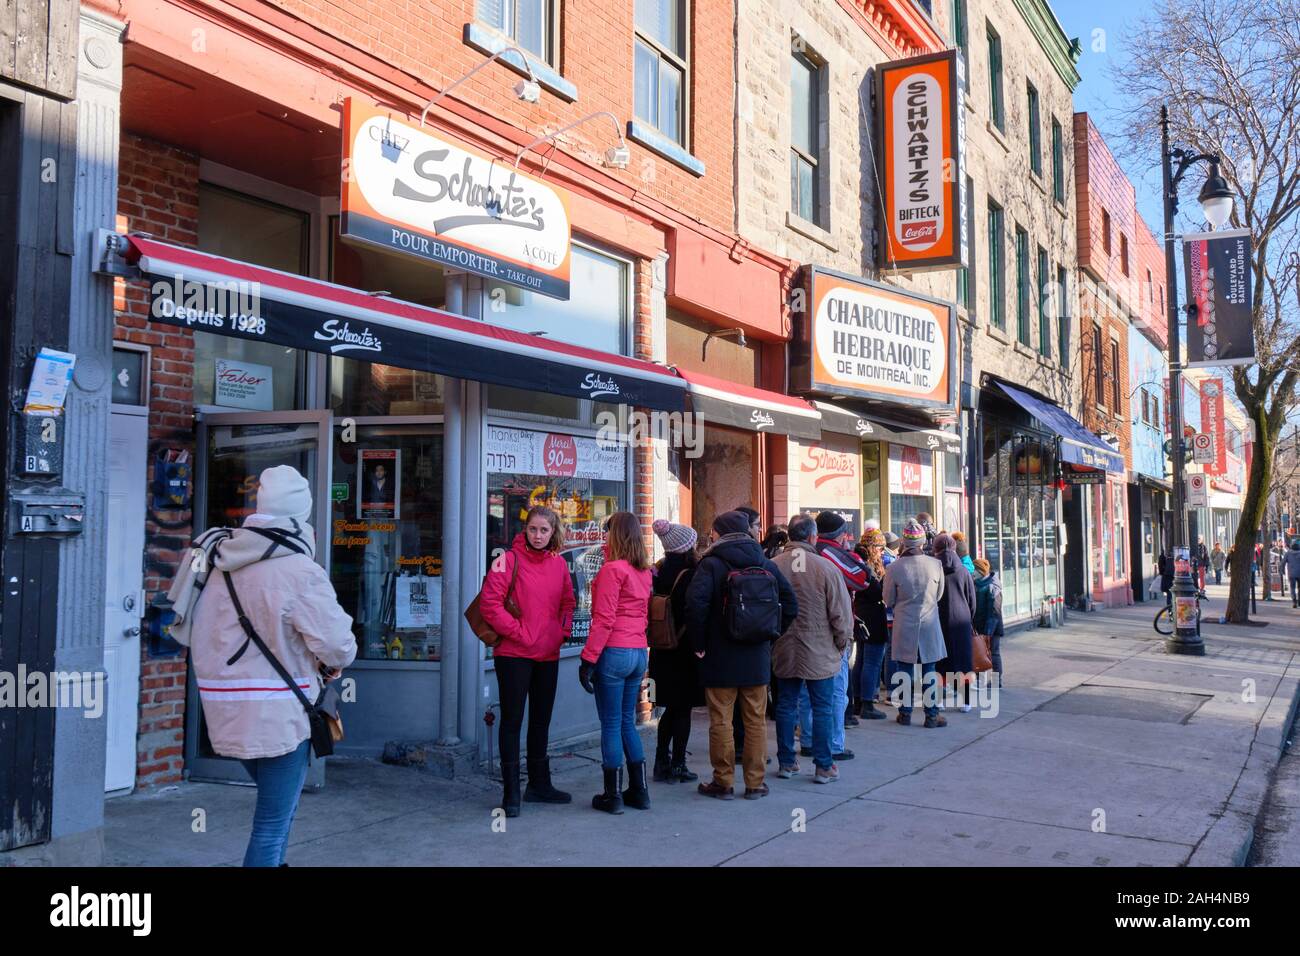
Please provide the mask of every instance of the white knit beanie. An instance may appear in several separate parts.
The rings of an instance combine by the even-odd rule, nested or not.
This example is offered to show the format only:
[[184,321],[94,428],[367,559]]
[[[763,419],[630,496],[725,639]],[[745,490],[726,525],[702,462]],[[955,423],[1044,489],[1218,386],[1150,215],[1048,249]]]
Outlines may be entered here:
[[691,527],[669,522],[663,519],[659,519],[653,522],[652,528],[654,532],[660,539],[667,553],[679,553],[688,551],[695,546],[698,536],[696,531]]
[[256,498],[256,507],[259,514],[275,517],[293,518],[304,522],[310,520],[312,509],[312,498],[309,483],[296,469],[286,464],[266,469],[261,473]]

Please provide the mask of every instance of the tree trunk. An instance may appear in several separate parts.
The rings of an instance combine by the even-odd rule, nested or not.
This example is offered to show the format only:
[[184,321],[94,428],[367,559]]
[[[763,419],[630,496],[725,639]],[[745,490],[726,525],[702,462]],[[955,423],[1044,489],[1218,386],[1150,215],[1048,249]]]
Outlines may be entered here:
[[[1230,623],[1246,623],[1249,619],[1249,604],[1251,584],[1250,570],[1257,536],[1265,516],[1271,479],[1274,448],[1277,436],[1270,426],[1269,417],[1262,402],[1252,410],[1256,437],[1256,448],[1252,458],[1250,472],[1239,523],[1235,536],[1229,595],[1225,619]],[[1270,542],[1265,541],[1265,551],[1262,561],[1267,561]]]

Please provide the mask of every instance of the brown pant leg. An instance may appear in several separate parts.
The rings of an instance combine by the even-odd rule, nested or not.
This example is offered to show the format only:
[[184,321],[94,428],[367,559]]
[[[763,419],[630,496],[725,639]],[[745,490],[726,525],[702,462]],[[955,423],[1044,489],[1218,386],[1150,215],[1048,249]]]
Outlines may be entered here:
[[740,689],[740,705],[745,732],[743,763],[745,784],[748,789],[757,789],[764,784],[766,753],[766,723],[767,685],[757,685]]
[[705,694],[710,716],[709,747],[715,783],[730,790],[734,784],[734,768],[735,760],[734,737],[732,725],[733,712],[737,698],[737,688],[705,688]]

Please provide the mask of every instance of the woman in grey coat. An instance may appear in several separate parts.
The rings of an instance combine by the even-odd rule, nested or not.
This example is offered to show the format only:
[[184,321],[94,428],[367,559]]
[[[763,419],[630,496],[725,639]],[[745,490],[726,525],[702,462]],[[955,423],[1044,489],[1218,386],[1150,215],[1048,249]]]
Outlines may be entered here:
[[902,684],[902,697],[897,718],[899,724],[910,725],[912,708],[911,674],[915,663],[922,664],[922,685],[926,727],[946,727],[946,719],[938,713],[936,663],[945,657],[945,647],[938,608],[945,586],[944,572],[940,561],[921,552],[926,540],[925,529],[913,519],[903,529],[901,554],[884,571],[883,602],[893,609],[890,684],[893,689]]

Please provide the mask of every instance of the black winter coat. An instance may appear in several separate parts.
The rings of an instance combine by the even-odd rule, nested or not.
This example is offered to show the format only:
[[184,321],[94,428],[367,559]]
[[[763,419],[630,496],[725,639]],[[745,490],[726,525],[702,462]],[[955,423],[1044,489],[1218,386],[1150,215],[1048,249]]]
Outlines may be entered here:
[[[684,635],[677,648],[670,650],[651,649],[649,653],[649,676],[654,682],[654,703],[659,706],[687,708],[704,705],[705,701],[696,657],[690,644],[688,635]],[[656,569],[653,581],[653,592],[658,595],[669,595],[674,621],[680,625],[687,620],[686,597],[697,566],[697,559],[693,551],[666,554]],[[680,574],[680,583],[673,587]]]
[[947,652],[947,671],[967,673],[973,670],[972,633],[973,610],[977,604],[973,577],[952,550],[946,550],[936,555],[943,566],[945,575],[945,590],[939,601],[939,615]]
[[[878,645],[886,643],[888,639],[887,611],[883,602],[883,577],[877,577],[868,564],[867,588],[852,595],[855,616],[865,624],[868,636],[867,643],[871,645]],[[857,551],[858,557],[866,564],[866,555]]]
[[794,620],[798,612],[797,600],[790,584],[773,562],[765,557],[760,543],[746,533],[723,535],[700,560],[686,597],[687,637],[693,650],[706,652],[699,665],[703,686],[724,688],[768,685],[771,679],[771,643],[743,644],[734,641],[727,635],[722,612],[726,578],[730,571],[759,566],[776,577],[782,609],[781,631],[785,631]]

